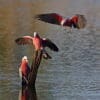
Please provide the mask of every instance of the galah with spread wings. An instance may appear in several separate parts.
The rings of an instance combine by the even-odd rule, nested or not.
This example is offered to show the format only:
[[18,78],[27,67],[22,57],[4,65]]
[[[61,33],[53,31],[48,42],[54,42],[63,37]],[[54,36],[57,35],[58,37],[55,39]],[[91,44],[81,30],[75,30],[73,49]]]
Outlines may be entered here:
[[39,14],[35,16],[36,19],[49,23],[63,26],[71,27],[72,28],[73,27],[79,29],[84,28],[86,25],[87,21],[84,15],[78,14],[75,15],[70,18],[66,18],[59,14],[55,13],[48,13],[44,14]]

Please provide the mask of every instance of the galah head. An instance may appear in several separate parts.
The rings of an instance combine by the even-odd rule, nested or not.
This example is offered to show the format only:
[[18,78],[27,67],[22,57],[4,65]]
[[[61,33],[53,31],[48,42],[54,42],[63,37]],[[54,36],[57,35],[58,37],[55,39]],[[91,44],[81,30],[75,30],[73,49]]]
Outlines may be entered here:
[[38,35],[38,33],[36,32],[34,32],[34,37],[37,37]]
[[23,56],[25,57],[22,57],[22,61],[24,61],[28,62],[27,56]]

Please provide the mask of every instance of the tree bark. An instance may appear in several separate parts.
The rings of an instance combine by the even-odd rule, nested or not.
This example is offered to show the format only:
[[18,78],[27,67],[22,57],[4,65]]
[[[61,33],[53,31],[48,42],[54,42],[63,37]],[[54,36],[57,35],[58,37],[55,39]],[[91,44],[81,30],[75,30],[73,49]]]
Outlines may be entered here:
[[31,70],[28,76],[28,85],[31,87],[35,87],[35,83],[37,75],[38,69],[42,59],[42,50],[38,50],[40,51],[36,51],[35,54],[33,61],[32,60]]

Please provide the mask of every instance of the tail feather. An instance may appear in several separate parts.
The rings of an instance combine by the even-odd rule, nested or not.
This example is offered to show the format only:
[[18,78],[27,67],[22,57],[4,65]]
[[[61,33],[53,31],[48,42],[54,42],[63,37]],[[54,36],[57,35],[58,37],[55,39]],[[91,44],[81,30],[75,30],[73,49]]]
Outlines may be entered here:
[[46,51],[42,53],[44,54],[42,55],[44,59],[52,59],[52,58]]

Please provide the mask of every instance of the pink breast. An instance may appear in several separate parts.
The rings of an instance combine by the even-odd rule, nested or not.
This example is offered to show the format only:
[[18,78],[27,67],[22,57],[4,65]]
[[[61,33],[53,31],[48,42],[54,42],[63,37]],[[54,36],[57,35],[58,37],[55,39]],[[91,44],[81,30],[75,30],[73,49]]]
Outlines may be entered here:
[[78,21],[78,16],[73,16],[71,20],[76,24]]
[[33,38],[33,43],[35,47],[36,50],[40,50],[42,46],[41,41],[41,39],[37,38]]
[[28,64],[25,62],[23,62],[21,66],[21,70],[23,75],[27,77],[29,71]]
[[65,24],[64,22],[64,26],[67,26],[71,27],[72,25],[72,23],[70,19],[66,19]]

